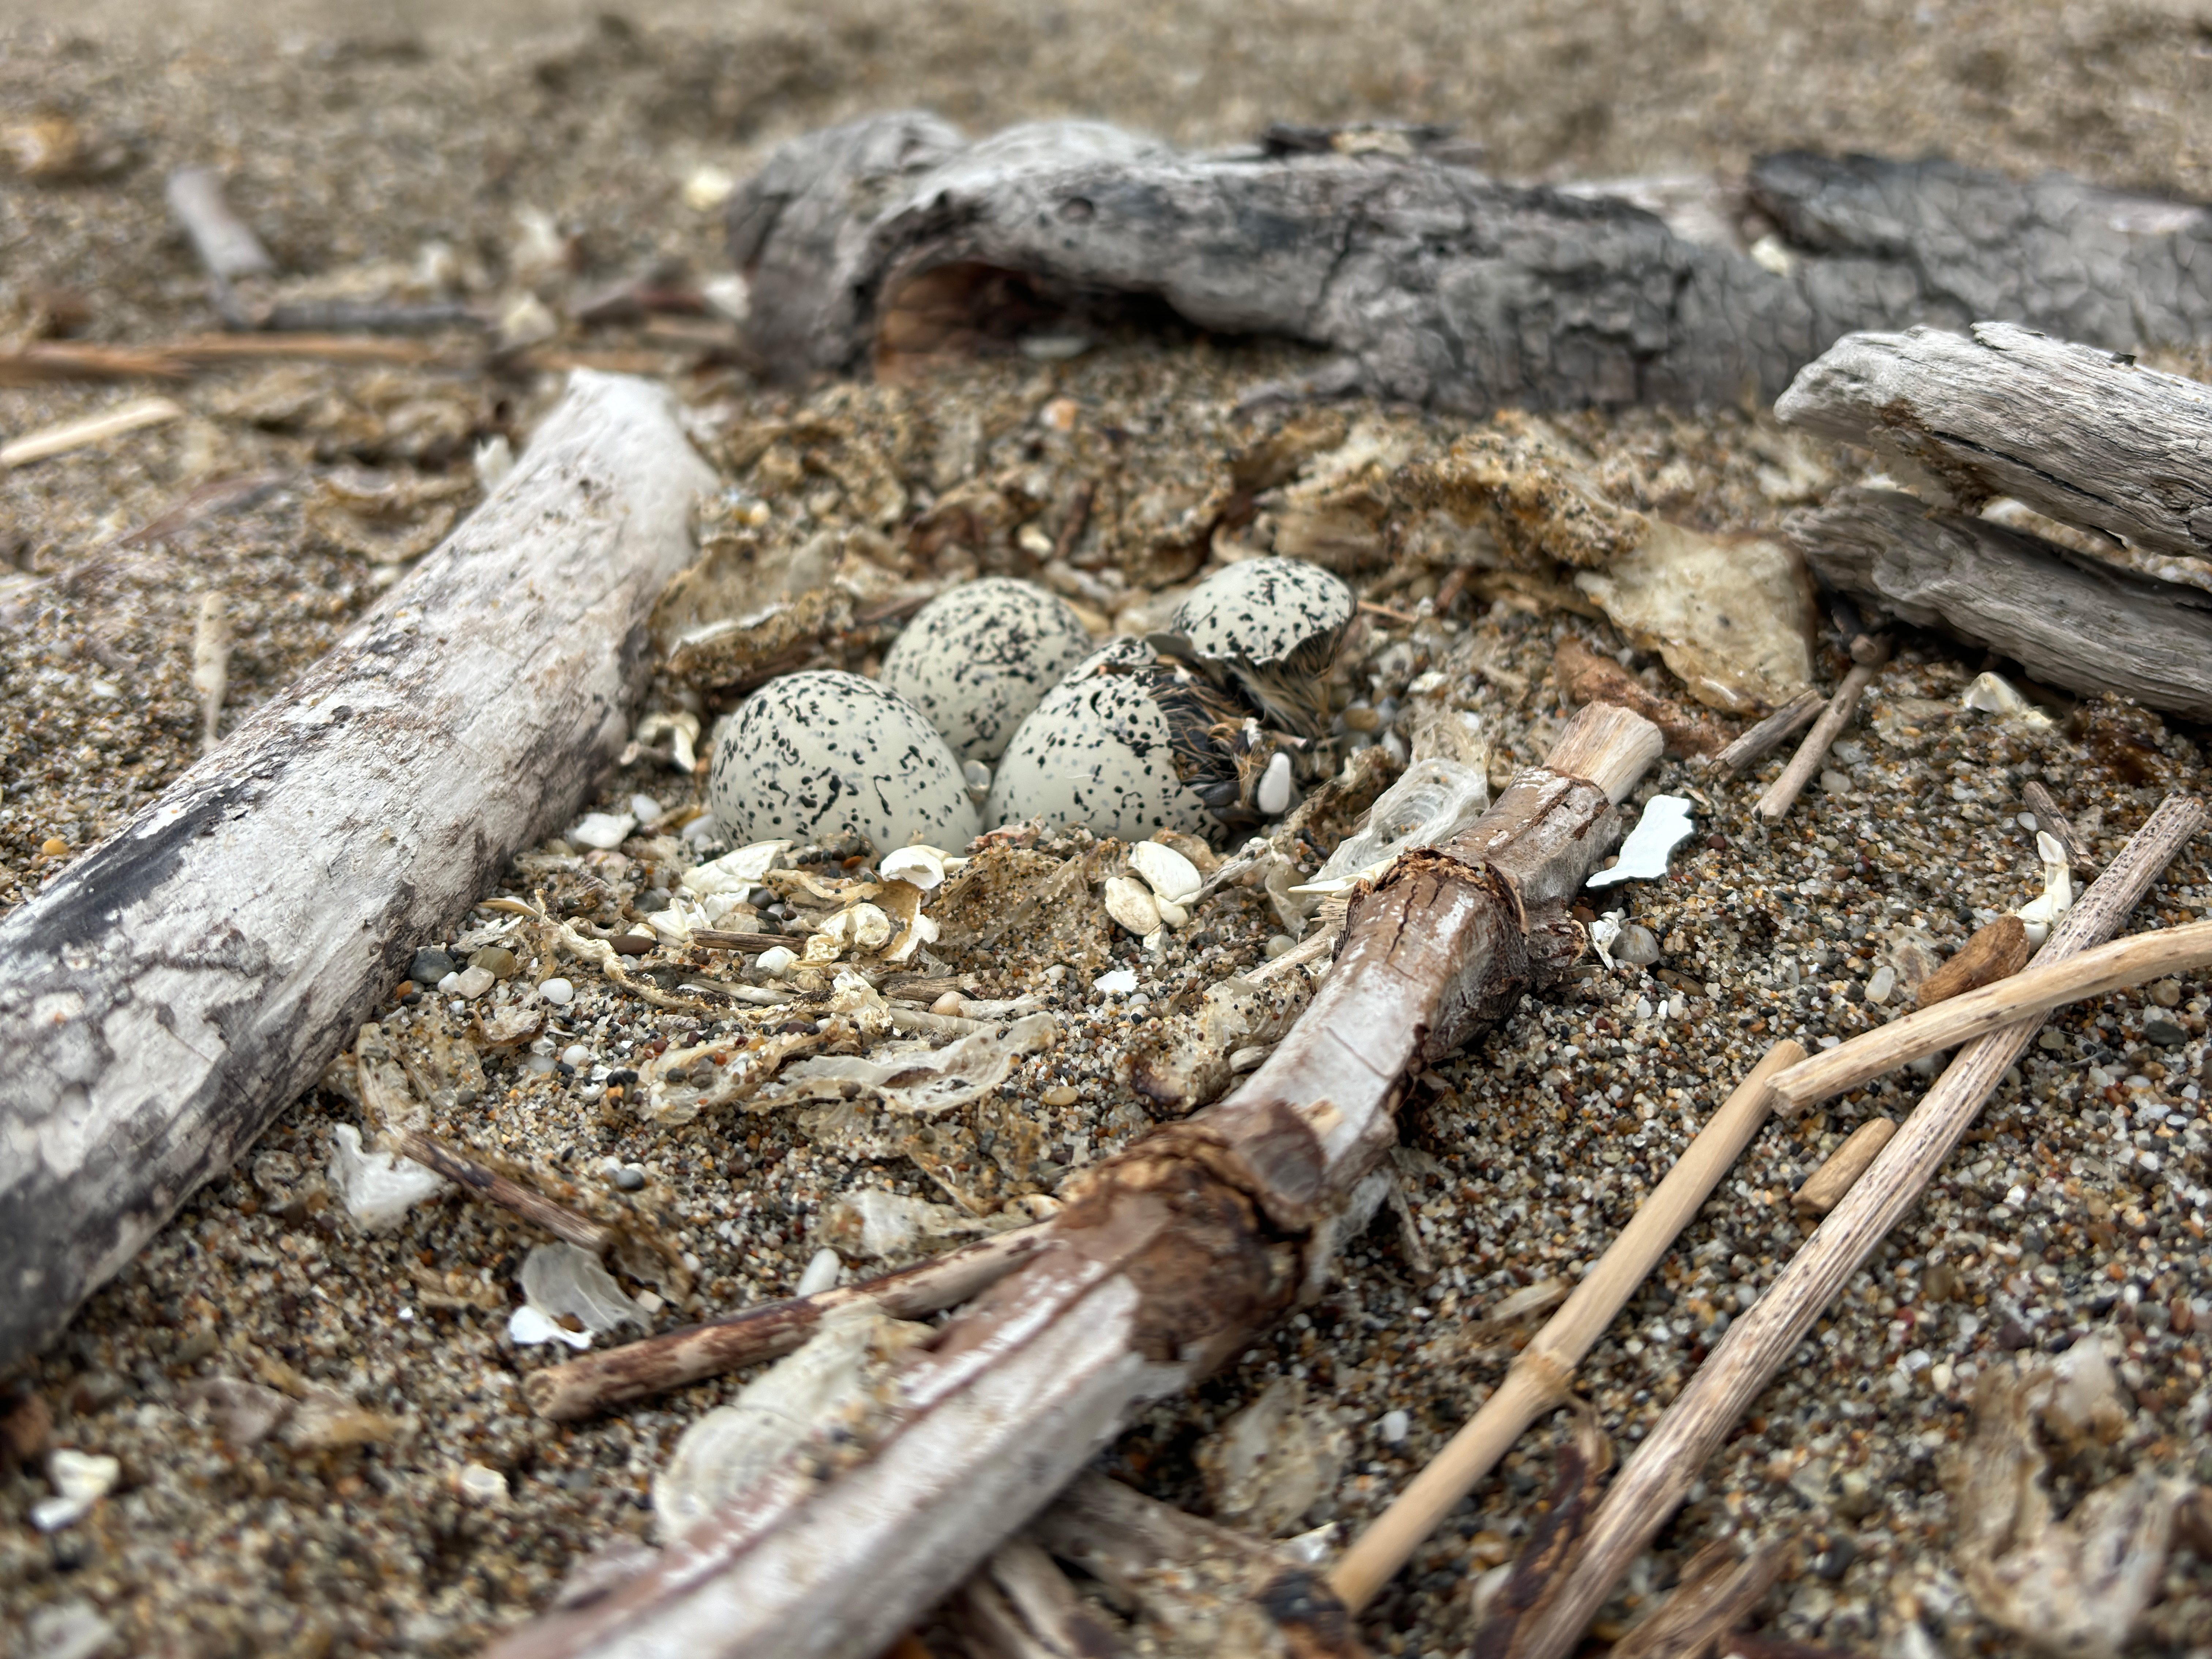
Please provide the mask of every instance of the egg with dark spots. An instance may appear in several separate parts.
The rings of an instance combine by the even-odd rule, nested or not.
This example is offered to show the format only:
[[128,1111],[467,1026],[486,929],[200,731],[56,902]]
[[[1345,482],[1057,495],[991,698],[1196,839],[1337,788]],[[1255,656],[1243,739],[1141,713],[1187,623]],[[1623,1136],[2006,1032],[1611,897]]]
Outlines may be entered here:
[[933,600],[915,616],[883,658],[880,680],[921,710],[962,761],[996,762],[1021,724],[1069,669],[1093,649],[1093,641],[1074,610],[1055,595],[1029,582],[994,577],[960,584]]
[[1140,841],[1164,829],[1196,834],[1251,819],[1250,799],[1269,757],[1258,726],[1206,678],[1161,660],[1151,645],[1121,637],[1086,658],[1044,697],[1010,743],[997,774],[984,817],[995,826],[1041,819],[1050,828],[1085,825],[1098,835]]
[[1264,556],[1232,564],[1201,582],[1180,605],[1155,644],[1233,683],[1269,724],[1307,738],[1319,738],[1329,726],[1328,677],[1340,642],[1357,606],[1351,590],[1334,574],[1313,563]]
[[962,848],[979,832],[977,817],[957,757],[919,709],[882,684],[852,674],[823,670],[782,676],[757,690],[718,730],[709,780],[708,801],[719,827],[738,845],[786,839],[812,843],[847,833],[863,836],[881,854],[921,841],[945,848]]

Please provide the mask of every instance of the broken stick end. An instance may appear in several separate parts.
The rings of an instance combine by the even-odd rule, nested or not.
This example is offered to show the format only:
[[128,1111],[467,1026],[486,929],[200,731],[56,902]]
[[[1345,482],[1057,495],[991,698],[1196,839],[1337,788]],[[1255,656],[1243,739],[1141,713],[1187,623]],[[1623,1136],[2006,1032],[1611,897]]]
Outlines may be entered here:
[[1587,780],[1618,805],[1663,752],[1664,739],[1656,724],[1631,711],[1605,702],[1591,702],[1580,710],[1547,756],[1545,764],[1551,772]]

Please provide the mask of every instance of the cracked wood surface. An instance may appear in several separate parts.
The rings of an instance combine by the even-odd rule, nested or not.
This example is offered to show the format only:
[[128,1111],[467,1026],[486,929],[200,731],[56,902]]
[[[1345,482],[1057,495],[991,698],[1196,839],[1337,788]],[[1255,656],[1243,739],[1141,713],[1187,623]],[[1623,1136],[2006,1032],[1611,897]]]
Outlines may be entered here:
[[1778,418],[1816,434],[1873,448],[1894,469],[1898,459],[1941,487],[1954,505],[1970,513],[1993,497],[2010,496],[2054,519],[2100,530],[2153,553],[2212,557],[2212,386],[2142,368],[2127,356],[2002,323],[1977,323],[1966,336],[1927,328],[1846,337],[1803,372],[1776,404]]
[[2084,556],[2035,536],[1965,514],[1930,510],[1923,501],[1899,492],[1852,488],[1838,494],[1825,507],[1791,515],[1786,531],[1817,573],[1838,587],[1915,625],[1941,627],[1960,638],[2012,657],[2039,680],[2084,695],[2113,692],[2196,720],[2212,720],[2212,592],[2142,574]]
[[1033,123],[974,143],[937,117],[912,112],[872,117],[789,142],[731,199],[730,249],[751,279],[750,342],[774,372],[793,380],[958,356],[1051,313],[1143,301],[1212,331],[1285,336],[1331,349],[1339,361],[1306,389],[1367,392],[1461,410],[1643,403],[1711,405],[1780,394],[1797,370],[1850,331],[2005,317],[2116,350],[2212,335],[2212,215],[2189,204],[2127,199],[2057,174],[2026,184],[1941,161],[1900,163],[1787,153],[1757,161],[1734,204],[1778,225],[1778,258],[1678,234],[1659,218],[1620,198],[1507,185],[1409,145],[1410,154],[1185,154],[1097,122]]
[[317,1076],[401,976],[416,944],[442,933],[489,888],[513,854],[567,822],[620,750],[650,665],[644,623],[659,591],[692,557],[691,507],[713,477],[684,440],[666,394],[643,381],[580,372],[508,480],[453,537],[297,683],[266,704],[121,830],[0,924],[0,1364],[33,1351],[204,1182],[224,1170]]
[[1662,752],[1659,731],[1638,715],[1597,703],[1578,714],[1541,768],[1520,776],[1487,813],[1446,847],[1403,858],[1348,911],[1342,950],[1309,1009],[1267,1062],[1221,1104],[1158,1131],[1088,1172],[1031,1258],[982,1293],[901,1371],[863,1422],[825,1423],[775,1471],[599,1602],[539,1621],[496,1644],[497,1659],[727,1655],[755,1659],[876,1654],[1043,1507],[1142,1406],[1220,1366],[1322,1285],[1339,1241],[1363,1227],[1380,1194],[1376,1168],[1395,1139],[1394,1112],[1412,1077],[1571,962],[1581,939],[1565,907],[1620,834],[1618,803]]

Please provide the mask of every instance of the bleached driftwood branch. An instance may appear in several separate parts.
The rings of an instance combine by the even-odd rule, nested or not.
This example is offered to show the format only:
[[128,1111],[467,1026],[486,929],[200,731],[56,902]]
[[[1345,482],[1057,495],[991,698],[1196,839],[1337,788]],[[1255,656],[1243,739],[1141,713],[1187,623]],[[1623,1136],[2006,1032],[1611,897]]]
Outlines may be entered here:
[[1409,144],[1405,154],[1182,153],[1098,123],[1036,123],[974,143],[935,117],[910,112],[873,117],[788,143],[731,200],[731,252],[752,279],[750,342],[773,371],[795,380],[963,355],[1061,311],[1162,303],[1200,327],[1304,339],[1339,354],[1316,383],[1475,411],[1505,404],[1734,403],[1748,389],[1771,398],[1799,368],[1848,331],[2005,316],[2118,350],[2212,333],[2212,262],[2202,258],[2204,214],[2185,204],[2122,201],[2077,181],[2050,177],[2027,185],[1950,165],[1780,155],[1757,163],[1738,207],[1766,214],[1790,246],[1786,273],[1766,268],[1737,247],[1687,239],[1624,198],[1505,185]]
[[1349,907],[1340,957],[1303,1018],[1261,1067],[1224,1102],[1158,1132],[1095,1169],[1053,1222],[1044,1247],[909,1358],[866,1422],[826,1423],[786,1462],[600,1602],[525,1629],[498,1647],[505,1659],[579,1655],[872,1655],[955,1585],[1066,1484],[1137,1407],[1219,1366],[1324,1284],[1340,1238],[1364,1222],[1382,1192],[1376,1166],[1396,1136],[1393,1112],[1413,1076],[1571,963],[1583,940],[1565,907],[1620,831],[1616,804],[1661,753],[1659,732],[1638,715],[1595,704],[1578,714],[1542,767],[1522,775],[1484,817],[1446,847],[1406,854]]
[[1778,418],[1821,435],[1873,448],[1893,465],[1900,459],[1949,493],[1952,505],[1970,512],[1993,497],[2009,496],[2063,522],[2094,528],[2150,552],[2212,558],[2212,386],[2142,368],[2127,356],[1999,322],[1983,322],[1964,335],[1921,326],[1900,334],[1858,333],[1838,342],[1801,374],[1776,404]]
[[1921,500],[1899,492],[1855,489],[1841,492],[1824,507],[1792,515],[1787,532],[1817,571],[1835,586],[1909,623],[1936,627],[2014,659],[2041,680],[2090,696],[2112,691],[2197,720],[2212,719],[2212,592],[2136,574],[1998,524],[1957,513],[1930,510]]
[[345,1046],[423,938],[438,936],[480,897],[514,852],[567,822],[620,750],[648,667],[644,624],[662,587],[692,557],[691,505],[713,477],[684,440],[665,393],[641,380],[580,373],[509,479],[453,537],[295,684],[264,706],[131,822],[0,927],[0,1364],[34,1350],[206,1180],[224,1170]]

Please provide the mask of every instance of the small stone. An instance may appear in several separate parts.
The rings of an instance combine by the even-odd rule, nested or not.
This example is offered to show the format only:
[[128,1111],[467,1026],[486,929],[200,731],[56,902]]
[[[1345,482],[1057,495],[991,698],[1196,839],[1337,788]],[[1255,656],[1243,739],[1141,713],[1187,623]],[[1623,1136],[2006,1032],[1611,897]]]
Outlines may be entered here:
[[493,1506],[504,1503],[511,1494],[505,1474],[483,1465],[471,1462],[455,1473],[454,1484],[457,1493],[466,1502],[481,1506]]
[[615,1172],[614,1182],[618,1189],[624,1191],[638,1191],[646,1185],[646,1177],[641,1169],[630,1165],[623,1165]]
[[2197,1322],[2193,1305],[2186,1297],[2176,1296],[2172,1301],[2169,1309],[2170,1325],[2172,1331],[2179,1334],[2189,1334],[2196,1329]]
[[636,819],[633,816],[594,812],[587,815],[568,831],[567,839],[599,850],[611,851],[618,848],[636,826]]
[[2168,979],[2157,982],[2149,988],[2149,998],[2160,1007],[2170,1009],[2178,1006],[2181,1000],[2183,988],[2180,983],[2175,980]]
[[459,965],[446,951],[435,948],[422,948],[414,954],[407,976],[417,986],[438,986],[447,975],[456,972]]
[[1203,881],[1194,865],[1181,853],[1158,842],[1147,841],[1133,845],[1128,855],[1131,865],[1149,885],[1158,900],[1182,904],[1196,896]]
[[1043,1091],[1040,1097],[1041,1103],[1055,1108],[1064,1108],[1075,1105],[1080,1097],[1079,1091],[1073,1086],[1063,1084],[1056,1085]]
[[571,981],[562,977],[554,977],[543,981],[538,988],[539,995],[556,1006],[566,1006],[574,1000],[574,988]]
[[2146,1018],[2143,1024],[2144,1037],[2153,1043],[2164,1048],[2178,1048],[2187,1041],[2187,1033],[2180,1024],[2170,1017],[2155,1013]]
[[842,1262],[835,1250],[825,1246],[816,1251],[794,1288],[793,1294],[799,1297],[815,1295],[834,1288],[839,1281],[842,1273]]
[[1108,914],[1116,924],[1142,939],[1158,930],[1162,924],[1158,903],[1152,892],[1140,882],[1127,877],[1109,877],[1104,886],[1104,902]]
[[967,1008],[966,1000],[957,991],[946,991],[932,1003],[929,1012],[933,1014],[958,1018],[964,1015]]
[[655,947],[656,940],[647,934],[627,933],[615,936],[608,941],[612,949],[620,955],[632,957],[642,956],[650,953]]
[[788,974],[800,958],[787,947],[779,945],[763,951],[757,959],[756,965],[759,971],[773,977],[781,977]]
[[1952,1300],[1958,1293],[1959,1281],[1955,1270],[1948,1264],[1937,1263],[1929,1267],[1923,1276],[1921,1285],[1922,1301],[1939,1304]]
[[56,858],[67,856],[70,850],[68,843],[58,836],[49,836],[41,842],[40,851],[43,855]]
[[520,965],[515,953],[501,946],[489,945],[477,951],[470,959],[470,967],[484,970],[496,979],[505,979],[513,975]]
[[1869,977],[1864,990],[1865,1000],[1878,1006],[1886,1004],[1896,988],[1896,975],[1893,966],[1883,962]]
[[1659,943],[1652,931],[1640,925],[1632,923],[1622,929],[1617,941],[1611,947],[1611,953],[1615,961],[1639,967],[1646,967],[1656,963],[1662,956]]
[[491,989],[496,981],[493,974],[484,968],[472,965],[456,977],[453,988],[453,994],[462,999],[472,1000],[482,996]]
[[1092,982],[1094,989],[1105,995],[1125,995],[1136,991],[1138,982],[1134,971],[1121,968],[1100,975]]
[[1278,933],[1268,938],[1264,948],[1267,957],[1271,960],[1285,955],[1295,947],[1295,942],[1286,934]]
[[1404,1442],[1410,1430],[1410,1417],[1403,1409],[1393,1409],[1384,1413],[1380,1421],[1379,1429],[1381,1438],[1387,1443],[1395,1445]]
[[641,825],[650,826],[657,823],[665,814],[665,810],[655,798],[639,792],[630,797],[628,804],[631,813]]
[[562,1053],[561,1060],[573,1069],[580,1070],[590,1064],[592,1057],[590,1049],[581,1043],[571,1045]]
[[1820,775],[1820,781],[1822,790],[1827,793],[1840,795],[1850,793],[1854,787],[1852,781],[1847,774],[1832,768],[1824,769]]

